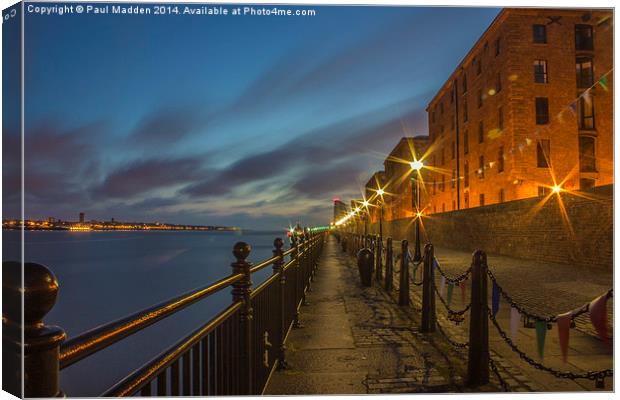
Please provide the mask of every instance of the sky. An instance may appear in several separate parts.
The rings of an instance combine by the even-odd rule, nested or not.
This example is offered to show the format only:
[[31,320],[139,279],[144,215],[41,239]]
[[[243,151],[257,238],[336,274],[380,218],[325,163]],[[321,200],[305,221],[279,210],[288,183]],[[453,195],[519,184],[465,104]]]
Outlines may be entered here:
[[[79,212],[86,212],[86,219],[138,221],[237,226],[256,229],[280,229],[298,221],[305,225],[325,225],[331,220],[333,198],[360,198],[363,186],[402,136],[427,135],[426,105],[499,12],[496,8],[462,8],[303,6],[317,11],[315,17],[156,15],[25,15],[24,133],[25,169],[25,217],[76,220]],[[18,101],[3,102],[3,126],[3,218],[19,216],[19,143],[19,112]],[[19,98],[19,53],[16,24],[4,24],[3,58],[5,63],[3,98]]]

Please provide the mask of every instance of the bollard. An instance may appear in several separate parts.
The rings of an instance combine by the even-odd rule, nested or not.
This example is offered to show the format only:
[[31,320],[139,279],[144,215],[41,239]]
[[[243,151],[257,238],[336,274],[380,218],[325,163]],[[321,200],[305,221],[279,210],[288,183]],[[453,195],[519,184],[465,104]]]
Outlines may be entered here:
[[391,291],[393,286],[393,255],[392,238],[388,237],[386,247],[386,256],[385,289],[387,291]]
[[279,361],[278,366],[279,369],[285,369],[287,365],[285,358],[285,353],[284,338],[287,329],[285,321],[286,310],[285,297],[285,292],[286,278],[283,271],[284,261],[282,246],[284,246],[284,241],[280,238],[276,238],[274,241],[274,248],[273,253],[274,257],[280,257],[273,264],[273,275],[279,275],[279,280],[277,286],[277,296],[280,306],[276,311],[278,313],[279,329],[276,346],[277,357]]
[[434,248],[432,244],[426,244],[424,250],[423,279],[422,310],[421,332],[434,332],[436,327],[436,318],[434,282]]
[[367,248],[363,248],[358,252],[357,256],[357,260],[358,268],[360,276],[361,284],[368,287],[372,286],[372,268],[374,261],[374,255],[372,251]]
[[377,282],[378,281],[380,284],[382,277],[382,256],[383,252],[382,239],[381,237],[377,235],[375,243],[376,243],[375,249],[376,263],[375,269]]
[[[60,397],[64,396],[59,386],[59,348],[66,335],[60,327],[44,325],[43,319],[55,304],[59,287],[57,279],[47,267],[34,263],[24,263],[22,287],[22,264],[18,262],[4,262],[2,267],[3,335],[3,362],[3,390],[19,397]],[[23,394],[22,391],[22,366],[24,371]],[[22,294],[24,305],[22,325]]]
[[489,381],[489,359],[487,301],[487,260],[486,255],[483,251],[479,250],[473,254],[472,261],[471,305],[470,316],[469,339],[469,347],[467,377],[467,386],[472,387],[487,384]]
[[401,266],[400,271],[399,294],[399,306],[405,306],[409,305],[409,282],[408,259],[408,240],[402,240],[401,245]]
[[252,265],[246,260],[251,251],[251,246],[244,242],[239,242],[234,245],[233,253],[236,258],[235,262],[231,264],[233,274],[243,274],[243,278],[233,284],[232,294],[234,302],[242,302],[243,304],[240,310],[239,321],[239,333],[240,339],[238,352],[239,370],[239,394],[246,395],[251,395],[253,390],[253,385],[252,356],[252,339],[251,334],[253,327],[252,328],[253,311],[251,303],[251,296],[252,286],[250,269]]

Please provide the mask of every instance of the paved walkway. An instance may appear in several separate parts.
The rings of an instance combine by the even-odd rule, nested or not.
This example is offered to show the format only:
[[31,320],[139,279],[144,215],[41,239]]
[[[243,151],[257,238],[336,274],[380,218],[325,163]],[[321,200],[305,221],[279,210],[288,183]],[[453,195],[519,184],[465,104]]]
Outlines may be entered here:
[[[292,330],[286,343],[288,368],[274,372],[264,394],[277,395],[447,392],[463,391],[461,374],[463,369],[462,359],[454,359],[449,356],[447,345],[436,343],[417,331],[417,324],[409,314],[395,303],[393,298],[377,287],[365,288],[361,286],[354,260],[340,250],[334,238],[330,237],[323,254],[312,290],[307,296],[309,304],[301,308],[301,320],[304,327]],[[485,391],[499,391],[497,384],[479,389]]]

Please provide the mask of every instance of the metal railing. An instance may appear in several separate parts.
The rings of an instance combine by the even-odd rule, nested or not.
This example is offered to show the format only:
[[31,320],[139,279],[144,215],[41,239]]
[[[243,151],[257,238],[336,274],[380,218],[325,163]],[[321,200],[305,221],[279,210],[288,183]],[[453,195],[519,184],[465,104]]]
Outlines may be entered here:
[[[489,297],[488,280],[494,285],[499,295],[513,308],[519,312],[526,327],[534,327],[532,321],[548,324],[556,321],[556,315],[542,316],[528,311],[524,306],[517,303],[499,284],[496,278],[487,265],[487,257],[484,251],[478,250],[473,253],[471,265],[457,276],[448,276],[435,257],[433,244],[426,244],[422,260],[416,264],[409,251],[407,239],[401,241],[401,252],[394,257],[393,240],[388,237],[384,248],[382,239],[377,235],[364,235],[342,232],[340,242],[348,244],[342,248],[354,257],[364,246],[374,253],[374,268],[377,282],[389,292],[393,289],[394,273],[399,273],[398,305],[409,306],[410,284],[422,287],[421,332],[439,332],[450,345],[459,350],[467,349],[467,374],[466,385],[473,387],[483,385],[489,382],[489,373],[494,372],[505,392],[510,390],[489,353],[489,320],[506,344],[525,362],[534,368],[549,373],[557,378],[566,379],[586,379],[595,381],[597,389],[604,387],[603,380],[613,376],[613,369],[607,369],[578,373],[558,370],[547,366],[529,356],[515,344],[501,327],[488,303]],[[465,321],[465,314],[469,313],[468,342],[459,342],[450,337],[438,321],[435,300],[437,296],[447,314],[445,319],[458,325]],[[442,282],[442,289],[445,284],[452,286],[469,284],[471,292],[470,302],[458,310],[451,309],[450,292],[446,301],[436,283],[435,271]],[[588,311],[588,302],[571,313],[571,320]],[[415,282],[415,272],[421,263],[423,264],[423,276],[421,282]],[[604,296],[611,298],[614,292],[611,288]],[[400,271],[394,271],[394,264],[400,264]],[[381,274],[385,265],[385,275]],[[410,266],[413,271],[410,275]]]
[[[261,394],[273,370],[278,366],[286,366],[284,342],[292,327],[299,324],[299,311],[316,270],[325,238],[325,229],[306,230],[302,233],[293,235],[290,249],[283,250],[284,241],[278,237],[274,241],[273,257],[253,266],[247,261],[251,248],[248,243],[238,242],[232,251],[236,259],[232,264],[231,274],[207,286],[199,288],[112,322],[103,325],[65,341],[66,336],[62,328],[44,325],[43,318],[54,306],[58,289],[58,280],[48,268],[39,264],[24,263],[24,287],[21,280],[22,264],[17,262],[3,262],[3,375],[4,389],[19,397],[53,397],[63,395],[59,381],[60,370],[80,361],[173,314],[226,288],[232,288],[232,302],[214,317],[105,391],[102,396],[252,395]],[[270,266],[273,274],[257,287],[252,288],[251,275]],[[21,316],[22,293],[25,306],[23,324]],[[24,369],[23,378],[21,374],[22,360]]]

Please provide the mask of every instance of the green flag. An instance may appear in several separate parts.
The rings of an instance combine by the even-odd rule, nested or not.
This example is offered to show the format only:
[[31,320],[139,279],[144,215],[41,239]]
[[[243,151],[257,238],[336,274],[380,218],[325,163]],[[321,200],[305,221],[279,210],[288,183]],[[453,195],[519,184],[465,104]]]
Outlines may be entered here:
[[454,286],[454,283],[450,282],[448,283],[447,298],[447,302],[449,306],[451,303]]
[[540,358],[543,358],[544,354],[544,350],[545,340],[547,328],[547,323],[544,321],[536,321],[535,323],[536,331],[537,345],[538,351]]
[[606,91],[608,91],[608,83],[607,76],[602,76],[604,77],[601,77],[598,83],[599,83],[602,88]]

